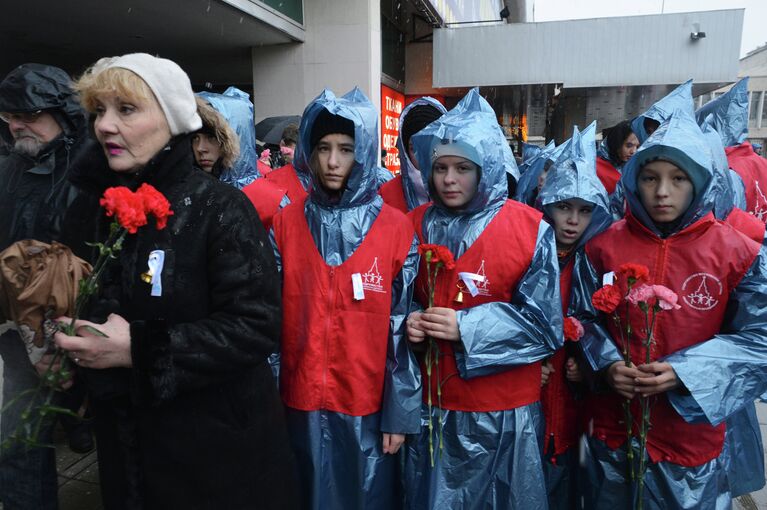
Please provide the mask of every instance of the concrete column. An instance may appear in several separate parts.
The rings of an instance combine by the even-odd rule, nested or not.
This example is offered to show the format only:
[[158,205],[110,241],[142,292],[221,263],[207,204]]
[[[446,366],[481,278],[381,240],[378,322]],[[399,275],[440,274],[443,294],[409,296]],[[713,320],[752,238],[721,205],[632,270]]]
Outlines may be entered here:
[[376,106],[380,104],[381,58],[380,0],[309,0],[304,2],[305,42],[256,47],[252,48],[254,98],[256,122],[267,117],[278,115],[301,114],[306,105],[326,87],[340,95],[358,85]]

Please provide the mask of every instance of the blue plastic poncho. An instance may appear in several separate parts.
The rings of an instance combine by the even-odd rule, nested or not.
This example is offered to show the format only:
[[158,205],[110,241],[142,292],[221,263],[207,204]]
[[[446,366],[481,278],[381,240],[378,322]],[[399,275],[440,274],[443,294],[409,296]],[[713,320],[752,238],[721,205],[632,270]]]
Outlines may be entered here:
[[536,203],[538,208],[549,218],[547,210],[549,206],[561,201],[577,198],[594,204],[591,221],[576,245],[576,251],[584,246],[586,242],[605,229],[612,223],[609,208],[607,193],[597,176],[595,160],[594,144],[595,123],[592,123],[587,129],[580,133],[575,126],[572,142],[550,169],[546,181],[539,194]]
[[[547,503],[538,440],[542,426],[540,404],[536,402],[516,409],[487,412],[442,411],[443,451],[430,468],[428,417],[425,405],[421,434],[408,438],[405,473],[407,507],[412,509],[459,508],[469,505],[476,508],[547,508]],[[542,220],[537,233],[535,253],[529,269],[519,282],[511,303],[492,302],[456,311],[464,353],[456,353],[456,362],[462,377],[466,378],[498,372],[510,367],[539,361],[561,346],[562,340],[558,268],[552,228]],[[464,211],[454,212],[442,206],[435,194],[430,193],[435,204],[425,212],[422,227],[425,241],[446,246],[459,258],[479,237],[507,200],[507,170],[516,165],[493,110],[474,88],[454,109],[412,137],[425,187],[431,183],[432,150],[445,139],[473,148],[482,164],[477,192]],[[433,411],[433,424],[439,423],[437,407]]]
[[526,142],[522,142],[522,160],[518,167],[520,174],[521,175],[525,173],[529,166],[530,161],[536,157],[544,148],[540,146]]
[[[407,260],[392,286],[392,302],[385,388],[381,412],[359,417],[323,410],[309,412],[287,409],[288,424],[304,490],[305,508],[331,510],[352,505],[373,510],[394,508],[399,504],[396,474],[398,457],[382,453],[382,432],[397,433],[413,433],[419,430],[421,401],[420,369],[407,343],[404,324],[412,298],[412,285],[418,270],[417,242],[414,238]],[[294,163],[298,172],[312,176],[313,181],[304,211],[315,245],[327,264],[340,265],[359,247],[381,210],[383,203],[377,192],[376,179],[378,137],[376,109],[359,89],[355,89],[338,98],[329,90],[324,91],[306,107],[302,117]],[[320,185],[309,167],[311,130],[317,117],[323,109],[354,122],[355,161],[340,201],[333,200]]]
[[646,118],[654,120],[661,124],[669,119],[672,113],[677,110],[687,113],[694,118],[694,110],[692,94],[692,86],[693,80],[691,79],[676,88],[667,95],[655,103],[645,112],[634,119],[631,123],[631,128],[642,145],[649,136],[644,126],[644,121]]
[[[596,174],[596,164],[594,150],[595,123],[581,133],[575,128],[570,147],[550,169],[545,182],[538,196],[537,205],[551,223],[549,212],[558,202],[578,198],[594,205],[591,221],[574,248],[566,258],[560,260],[560,269],[572,260],[575,265],[584,255],[583,248],[589,240],[611,225],[612,219],[609,208],[607,192]],[[545,443],[543,453],[543,463],[550,508],[568,508],[572,497],[577,490],[578,455],[576,449],[572,448],[553,459],[547,452]]]
[[718,134],[724,147],[736,146],[744,142],[748,134],[748,125],[749,105],[748,86],[749,78],[747,77],[737,82],[729,91],[704,105],[695,112],[698,124],[702,126],[704,122],[708,122]]
[[[428,190],[423,183],[420,172],[410,160],[408,152],[408,148],[404,146],[404,142],[401,136],[397,140],[397,148],[399,152],[401,169],[402,186],[408,210],[412,210],[425,203],[429,202],[429,197]],[[446,111],[445,107],[436,99],[429,97],[423,97],[417,99],[403,109],[400,115],[399,122],[400,129],[404,124],[407,117],[411,110],[417,106],[424,105],[430,105],[444,114]]]
[[196,94],[203,98],[218,112],[223,116],[239,137],[240,145],[240,156],[231,168],[223,169],[220,180],[241,189],[260,177],[257,167],[256,138],[254,119],[254,107],[247,94],[235,87],[230,87],[222,94],[206,92]]
[[[729,296],[728,310],[732,310],[721,327],[722,333],[712,339],[675,353],[659,361],[670,362],[684,386],[692,393],[686,397],[682,391],[668,391],[666,396],[682,417],[689,421],[707,421],[717,424],[736,411],[753,402],[767,383],[750,385],[752,393],[742,391],[747,370],[739,363],[753,363],[748,367],[764,366],[767,342],[754,340],[767,336],[764,292],[767,287],[767,256],[763,247],[751,268]],[[710,144],[687,112],[675,112],[642,146],[626,167],[622,179],[630,209],[643,225],[660,237],[659,232],[640,203],[636,184],[639,171],[645,163],[654,159],[669,159],[686,168],[698,168],[694,174],[695,198],[675,230],[680,231],[710,212],[716,203],[719,184],[715,176]],[[744,442],[728,439],[719,457],[695,467],[686,467],[666,462],[650,463],[646,476],[645,503],[666,508],[697,508],[704,502],[707,508],[730,508],[731,493],[736,485],[727,477],[743,465],[730,465],[733,452],[739,451]],[[625,452],[621,449],[611,450],[600,440],[589,437],[586,450],[587,502],[597,508],[613,508],[625,500]],[[573,306],[585,325],[586,333],[579,343],[592,369],[603,369],[622,359],[614,344],[608,340],[604,328],[593,322],[597,317],[589,298],[601,283],[601,278],[585,259],[577,269],[579,288]],[[729,344],[736,345],[739,352],[737,356],[727,350]]]
[[552,139],[540,152],[531,157],[527,162],[527,168],[518,181],[514,196],[514,200],[532,206],[535,202],[538,191],[538,183],[539,177],[546,167],[558,158],[559,154],[567,148],[569,140],[557,147]]

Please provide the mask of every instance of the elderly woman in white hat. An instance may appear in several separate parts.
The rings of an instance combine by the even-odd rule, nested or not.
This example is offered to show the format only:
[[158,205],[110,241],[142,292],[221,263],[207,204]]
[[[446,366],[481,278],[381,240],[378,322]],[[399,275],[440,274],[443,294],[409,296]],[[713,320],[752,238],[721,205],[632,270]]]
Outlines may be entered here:
[[[190,509],[291,508],[294,493],[292,459],[287,443],[280,401],[266,359],[278,343],[280,320],[280,285],[268,239],[251,204],[242,193],[193,168],[191,135],[202,126],[188,76],[176,63],[143,53],[99,60],[76,84],[84,107],[93,115],[93,129],[100,146],[90,160],[79,162],[73,179],[88,198],[74,201],[74,217],[95,217],[94,239],[104,240],[109,220],[90,204],[109,186],[124,185],[134,189],[147,182],[164,194],[174,210],[166,229],[158,230],[151,224],[128,236],[116,262],[105,276],[90,316],[95,322],[78,321],[78,337],[57,333],[56,342],[69,353],[89,385],[95,410],[101,484],[105,508]],[[143,279],[150,256],[161,261],[150,284]],[[93,325],[108,336],[96,337],[86,325]]]

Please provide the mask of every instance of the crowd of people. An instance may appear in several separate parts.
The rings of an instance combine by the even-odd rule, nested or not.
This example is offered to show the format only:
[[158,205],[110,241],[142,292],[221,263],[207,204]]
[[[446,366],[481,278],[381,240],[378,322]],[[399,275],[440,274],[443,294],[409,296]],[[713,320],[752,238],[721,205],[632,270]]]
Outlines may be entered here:
[[[299,124],[285,127],[278,156],[259,159],[250,98],[240,90],[194,93],[187,74],[172,61],[140,53],[100,59],[75,81],[54,65],[22,64],[0,81],[0,251],[32,238],[42,246],[65,245],[84,262],[94,263],[111,227],[100,200],[108,188],[154,186],[171,204],[166,228],[141,228],[125,237],[115,262],[104,267],[96,295],[69,333],[55,324],[71,322],[71,316],[47,317],[31,335],[8,310],[14,294],[1,295],[3,404],[2,437],[6,440],[25,418],[17,397],[51,369],[51,349],[34,347],[40,335],[68,356],[53,368],[69,373],[56,398],[85,393],[95,429],[102,500],[106,509],[435,509],[439,508],[598,509],[728,509],[733,499],[765,484],[763,451],[754,402],[767,392],[767,261],[765,240],[767,164],[747,141],[747,79],[695,112],[689,80],[640,115],[606,130],[599,145],[594,122],[560,145],[526,146],[519,166],[490,106],[475,88],[449,110],[433,98],[419,98],[402,110],[397,145],[403,170],[395,178],[379,165],[378,110],[358,88],[340,97],[325,89],[305,108]],[[37,445],[13,444],[0,452],[0,497],[5,509],[58,509],[54,450]],[[616,288],[623,292],[609,312],[596,296]],[[651,426],[642,436],[628,433],[652,413]],[[41,442],[50,442],[55,422],[50,418],[41,431]],[[629,305],[641,301],[651,323]],[[638,456],[641,478],[629,468]]]

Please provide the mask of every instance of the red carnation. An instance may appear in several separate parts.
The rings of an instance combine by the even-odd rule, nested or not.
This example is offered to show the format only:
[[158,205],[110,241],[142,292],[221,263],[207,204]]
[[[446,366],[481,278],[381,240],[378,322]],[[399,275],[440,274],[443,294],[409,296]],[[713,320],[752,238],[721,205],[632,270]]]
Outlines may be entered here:
[[425,259],[428,264],[443,264],[447,270],[451,270],[455,268],[455,263],[453,255],[447,247],[435,244],[423,244],[419,246],[419,252]]
[[592,303],[596,309],[606,313],[613,313],[621,301],[623,296],[617,286],[611,285],[605,285],[594,293],[592,297]]
[[170,208],[170,204],[163,194],[151,185],[144,183],[139,188],[136,193],[143,201],[145,212],[154,216],[156,220],[156,226],[158,230],[162,230],[167,224],[168,217],[174,214]]
[[147,224],[147,220],[144,203],[141,197],[126,187],[111,187],[106,190],[100,200],[100,205],[106,209],[106,216],[111,217],[116,215],[118,223],[130,233],[132,234],[137,232],[138,228]]
[[582,325],[578,319],[571,317],[566,317],[564,321],[564,334],[565,340],[570,341],[576,342],[582,337],[584,333],[584,329]]
[[646,266],[639,264],[631,263],[621,264],[616,272],[617,277],[620,279],[625,278],[629,285],[633,285],[639,283],[648,283],[650,275],[649,270]]

